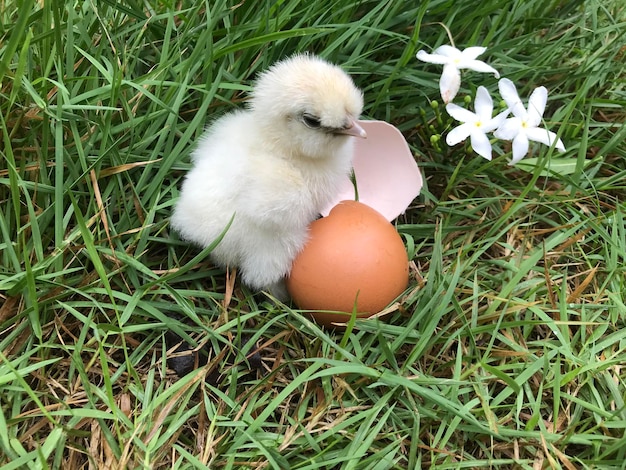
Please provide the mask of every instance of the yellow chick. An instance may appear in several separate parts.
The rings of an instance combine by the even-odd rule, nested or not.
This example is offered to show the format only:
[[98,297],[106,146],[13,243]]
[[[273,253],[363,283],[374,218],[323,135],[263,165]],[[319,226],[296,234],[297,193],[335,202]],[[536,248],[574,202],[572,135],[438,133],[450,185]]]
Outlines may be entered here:
[[225,267],[237,267],[243,282],[254,290],[265,290],[282,299],[286,298],[284,279],[291,269],[292,262],[306,242],[308,227],[337,192],[338,184],[350,172],[353,152],[353,137],[366,138],[366,133],[357,121],[363,106],[363,97],[349,76],[338,67],[314,55],[300,54],[277,63],[261,74],[255,84],[247,109],[231,113],[217,120],[206,132],[192,153],[193,167],[186,176],[171,219],[172,226],[186,240],[205,247],[216,240],[232,220],[232,224],[211,254],[214,262]]

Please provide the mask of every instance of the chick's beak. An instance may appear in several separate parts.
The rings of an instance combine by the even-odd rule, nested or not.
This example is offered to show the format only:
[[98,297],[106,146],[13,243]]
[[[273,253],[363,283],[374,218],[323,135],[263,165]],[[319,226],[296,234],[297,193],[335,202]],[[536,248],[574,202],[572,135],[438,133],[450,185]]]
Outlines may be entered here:
[[367,138],[367,133],[356,120],[350,118],[349,124],[345,127],[337,131],[338,134],[348,135],[357,137],[362,138]]

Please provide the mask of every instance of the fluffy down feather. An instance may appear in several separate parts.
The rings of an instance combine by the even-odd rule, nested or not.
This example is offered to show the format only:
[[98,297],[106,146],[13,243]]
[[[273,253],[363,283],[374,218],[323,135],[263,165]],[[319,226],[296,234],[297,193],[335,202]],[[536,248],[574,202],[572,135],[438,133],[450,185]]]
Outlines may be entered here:
[[255,85],[247,109],[229,114],[217,120],[202,137],[192,155],[193,166],[184,181],[171,221],[172,225],[184,239],[204,247],[212,243],[232,220],[232,224],[212,253],[213,260],[223,266],[237,266],[244,283],[256,290],[265,289],[280,297],[285,298],[283,279],[290,271],[293,259],[303,247],[307,238],[307,227],[336,193],[339,182],[351,170],[352,150],[352,136],[365,137],[365,133],[357,122],[363,106],[362,95],[349,76],[338,67],[312,55],[296,55],[274,65],[260,76]]

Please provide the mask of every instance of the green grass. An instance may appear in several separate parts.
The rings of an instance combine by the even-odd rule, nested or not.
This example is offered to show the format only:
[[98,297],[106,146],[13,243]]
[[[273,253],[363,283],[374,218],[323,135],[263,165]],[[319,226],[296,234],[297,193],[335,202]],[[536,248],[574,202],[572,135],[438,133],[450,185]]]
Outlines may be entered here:
[[[476,2],[440,0],[420,2],[375,1],[261,2],[45,2],[0,0],[0,394],[0,464],[5,468],[274,468],[278,469],[533,468],[622,468],[626,459],[626,202],[626,73],[626,9],[620,0],[579,2],[513,1]],[[412,280],[399,309],[384,321],[361,321],[350,334],[322,330],[291,306],[279,306],[235,283],[234,294],[224,272],[211,265],[207,254],[178,240],[168,222],[195,141],[210,120],[241,105],[256,74],[280,58],[307,49],[344,66],[365,93],[365,117],[390,121],[403,131],[425,176],[425,188],[397,225],[412,256]],[[451,127],[446,114],[429,103],[437,100],[440,68],[415,60],[415,52],[449,42],[442,24],[449,28],[456,46],[487,45],[484,58],[515,82],[523,97],[542,84],[550,91],[545,125],[560,135],[568,150],[562,155],[534,145],[529,161],[509,168],[506,153],[488,163],[463,146],[448,148],[440,137]],[[180,379],[166,366],[168,330],[191,343],[210,346],[209,363]],[[483,83],[495,94],[494,77],[466,72],[459,99]],[[220,384],[204,379],[213,367],[223,375]],[[250,359],[259,348],[263,369],[253,369]]]

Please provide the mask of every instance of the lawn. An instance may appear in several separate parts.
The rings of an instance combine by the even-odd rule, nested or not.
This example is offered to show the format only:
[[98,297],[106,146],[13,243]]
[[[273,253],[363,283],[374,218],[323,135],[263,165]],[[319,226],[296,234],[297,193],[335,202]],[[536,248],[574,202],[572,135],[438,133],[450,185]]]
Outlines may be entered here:
[[[626,457],[626,108],[626,7],[621,0],[361,1],[101,1],[69,2],[0,0],[0,463],[3,469],[258,468],[286,469],[543,468],[624,468]],[[312,51],[342,66],[365,93],[364,119],[386,120],[401,129],[425,178],[422,193],[394,223],[409,252],[411,282],[396,308],[384,320],[359,321],[345,332],[322,329],[292,305],[275,303],[210,263],[209,252],[186,244],[170,229],[169,220],[195,142],[212,119],[243,106],[256,74],[297,51]],[[523,101],[540,85],[550,92],[542,126],[559,135],[566,152],[532,142],[527,158],[511,166],[511,143],[495,141],[493,160],[482,159],[467,142],[448,147],[445,136],[457,125],[447,113],[439,91],[440,66],[419,61],[415,53],[453,42],[456,47],[485,46],[488,50],[480,57],[514,82]],[[464,69],[457,104],[471,108],[478,86],[485,86],[501,110],[496,77]],[[209,355],[179,374],[167,366],[178,340]]]

